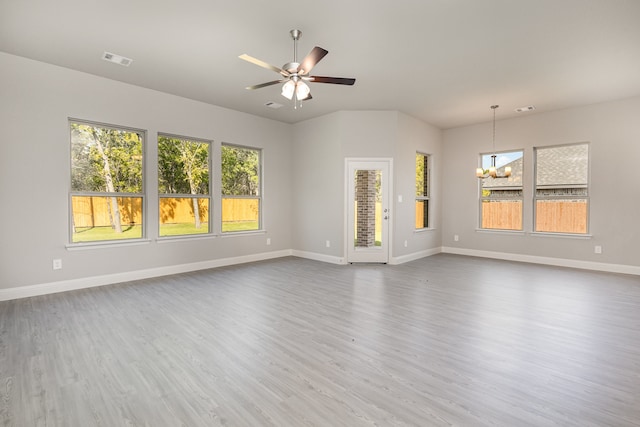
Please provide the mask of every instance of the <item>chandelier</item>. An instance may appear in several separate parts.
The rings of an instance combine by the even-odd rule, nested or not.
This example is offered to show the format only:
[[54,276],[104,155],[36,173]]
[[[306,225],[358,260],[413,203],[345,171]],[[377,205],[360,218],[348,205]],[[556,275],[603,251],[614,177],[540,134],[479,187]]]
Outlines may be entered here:
[[481,167],[476,169],[476,176],[481,179],[488,178],[507,178],[511,176],[511,167],[508,166],[504,168],[504,175],[498,175],[496,164],[495,138],[496,120],[496,110],[500,105],[493,105],[490,107],[493,111],[493,139],[492,143],[493,153],[491,156],[491,164],[489,168],[485,170]]

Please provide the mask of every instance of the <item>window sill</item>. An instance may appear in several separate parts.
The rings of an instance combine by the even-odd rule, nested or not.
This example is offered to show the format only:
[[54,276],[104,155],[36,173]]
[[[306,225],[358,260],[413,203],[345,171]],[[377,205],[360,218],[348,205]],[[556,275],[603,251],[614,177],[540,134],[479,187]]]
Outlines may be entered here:
[[159,236],[156,240],[156,242],[161,244],[163,243],[180,242],[196,240],[201,240],[214,239],[220,236],[215,234],[210,234],[205,234],[184,235],[168,236]]
[[219,235],[221,238],[230,237],[248,235],[266,234],[267,232],[266,230],[262,229],[258,230],[237,231],[229,232],[224,232]]
[[545,232],[529,232],[528,234],[534,237],[556,237],[560,238],[579,239],[585,239],[583,240],[591,239],[593,236],[590,234],[581,234],[567,233]]
[[525,232],[521,230],[512,230],[490,229],[484,229],[478,228],[474,231],[482,233],[497,234],[519,235],[525,236]]
[[414,229],[414,233],[418,233],[433,232],[437,230],[436,228],[422,228],[420,229]]
[[97,242],[75,243],[68,244],[65,246],[67,250],[73,251],[78,250],[99,249],[104,248],[112,248],[117,247],[130,246],[145,245],[151,243],[151,239],[135,239],[137,240],[115,241]]

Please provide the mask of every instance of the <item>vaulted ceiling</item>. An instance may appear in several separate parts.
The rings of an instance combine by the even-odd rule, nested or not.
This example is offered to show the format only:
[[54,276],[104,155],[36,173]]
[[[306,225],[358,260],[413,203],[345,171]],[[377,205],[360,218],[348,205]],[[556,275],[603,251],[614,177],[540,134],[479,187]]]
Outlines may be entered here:
[[[5,52],[285,122],[293,123],[339,110],[398,110],[444,129],[491,120],[491,104],[501,104],[497,119],[516,115],[515,108],[535,104],[534,113],[640,95],[640,0],[337,0],[284,2],[260,0],[219,1],[215,0],[24,0],[18,1],[0,0],[0,50]],[[249,92],[246,86],[277,79],[279,74],[238,59],[245,53],[279,67],[293,59],[293,43],[288,32],[300,28],[299,57],[318,45],[330,52],[315,68],[312,74],[357,78],[354,87],[311,83],[313,99],[297,109],[280,94],[280,84]],[[101,60],[104,50],[134,59],[128,68]],[[265,106],[269,101],[284,105],[276,110]]]

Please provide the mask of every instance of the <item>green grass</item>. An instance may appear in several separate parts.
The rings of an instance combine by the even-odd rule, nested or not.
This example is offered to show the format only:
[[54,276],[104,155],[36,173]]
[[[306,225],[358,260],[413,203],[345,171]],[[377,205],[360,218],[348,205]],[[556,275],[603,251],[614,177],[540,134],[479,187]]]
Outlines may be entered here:
[[[122,233],[116,233],[110,226],[96,227],[78,227],[74,233],[72,239],[73,243],[134,239],[142,238],[142,227],[138,225],[124,227]],[[178,223],[176,224],[164,224],[160,226],[160,236],[174,236],[204,234],[209,233],[208,224],[204,223],[197,230],[194,223]],[[222,224],[222,232],[228,232],[251,231],[259,230],[259,222],[257,221],[244,221],[226,222]]]
[[222,223],[222,232],[250,231],[259,230],[259,221],[255,220],[253,221],[235,221],[231,222],[231,221]]
[[185,235],[204,234],[208,233],[208,223],[202,223],[200,228],[196,228],[195,223],[188,223],[162,224],[160,226],[160,236],[172,236]]
[[90,242],[116,240],[137,239],[142,238],[142,227],[139,225],[135,225],[131,226],[123,226],[122,233],[117,233],[110,226],[100,227],[77,227],[75,232],[73,233],[72,240],[74,243],[79,242]]

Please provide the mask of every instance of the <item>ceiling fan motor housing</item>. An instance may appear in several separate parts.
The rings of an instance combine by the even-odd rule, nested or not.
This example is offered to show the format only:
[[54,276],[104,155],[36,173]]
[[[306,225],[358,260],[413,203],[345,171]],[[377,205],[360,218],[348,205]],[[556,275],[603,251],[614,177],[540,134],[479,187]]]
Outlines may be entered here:
[[296,62],[290,62],[283,65],[282,68],[283,69],[293,75],[293,74],[297,74],[298,66],[299,68],[300,64]]

